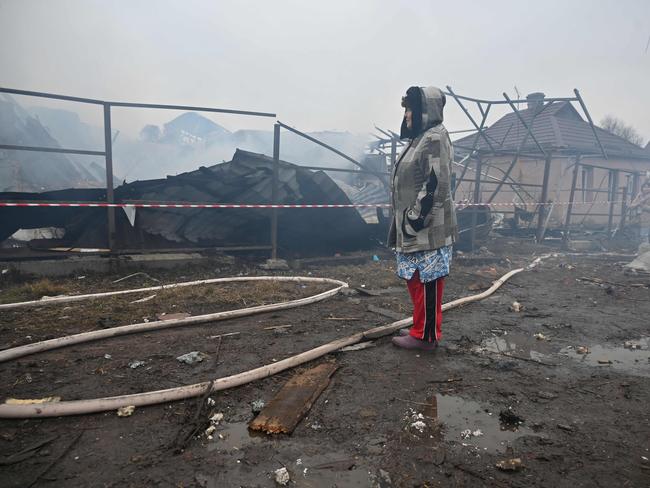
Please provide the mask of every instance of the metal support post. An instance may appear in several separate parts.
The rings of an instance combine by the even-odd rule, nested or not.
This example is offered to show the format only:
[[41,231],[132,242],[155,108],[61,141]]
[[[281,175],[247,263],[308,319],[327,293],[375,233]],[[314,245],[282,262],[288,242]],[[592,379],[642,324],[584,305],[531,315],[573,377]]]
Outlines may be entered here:
[[623,230],[625,226],[628,208],[627,199],[628,201],[628,196],[630,181],[630,175],[626,175],[626,183],[623,187],[622,197],[621,212],[621,217],[619,225],[619,232]]
[[[476,171],[474,185],[474,190],[473,203],[476,204],[480,203],[481,197],[481,190],[480,186],[481,180],[482,160],[479,155],[476,161]],[[478,207],[473,205],[471,226],[470,235],[471,251],[473,252],[475,249],[475,240],[477,220]]]
[[[106,178],[106,201],[109,205],[114,203],[114,191],[112,151],[111,107],[107,102],[103,104],[104,117],[105,160]],[[111,251],[116,251],[115,207],[107,207],[108,233],[108,246]]]
[[563,240],[563,244],[566,248],[568,246],[569,238],[569,230],[573,205],[580,166],[580,156],[577,156],[575,164],[573,169],[572,180],[569,199],[565,220],[564,227]]
[[[274,126],[273,161],[272,186],[272,204],[275,205],[278,203],[278,190],[279,168],[280,140],[280,124],[276,123]],[[272,250],[271,259],[276,260],[278,257],[277,241],[278,235],[278,208],[272,208],[271,221],[271,242]]]
[[609,195],[610,200],[609,204],[608,221],[608,226],[607,230],[609,239],[613,238],[612,237],[612,233],[614,212],[615,207],[619,174],[619,170],[610,170],[609,175],[609,186],[610,190]]
[[536,238],[538,243],[542,243],[545,232],[546,210],[548,195],[548,188],[551,166],[551,156],[549,153],[545,160],[542,188],[542,192],[539,204],[538,218]]

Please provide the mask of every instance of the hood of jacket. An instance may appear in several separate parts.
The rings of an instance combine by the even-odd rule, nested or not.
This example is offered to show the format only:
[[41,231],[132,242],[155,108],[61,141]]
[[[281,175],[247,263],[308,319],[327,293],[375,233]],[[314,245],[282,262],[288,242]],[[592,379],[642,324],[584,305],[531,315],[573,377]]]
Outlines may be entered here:
[[403,105],[407,106],[411,109],[412,115],[412,129],[406,128],[406,120],[404,117],[401,127],[400,136],[403,140],[408,138],[412,139],[429,129],[442,123],[443,121],[443,110],[446,102],[446,98],[444,94],[439,88],[431,86],[427,87],[409,87],[406,95],[403,99]]

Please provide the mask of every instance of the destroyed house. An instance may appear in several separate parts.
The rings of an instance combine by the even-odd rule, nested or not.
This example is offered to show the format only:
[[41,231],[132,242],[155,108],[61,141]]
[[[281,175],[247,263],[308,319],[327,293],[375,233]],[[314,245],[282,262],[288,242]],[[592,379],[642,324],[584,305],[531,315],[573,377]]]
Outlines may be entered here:
[[[590,125],[569,101],[545,102],[543,92],[528,95],[528,108],[505,115],[483,130],[483,135],[476,132],[453,141],[457,161],[473,153],[468,168],[456,191],[456,200],[474,199],[476,169],[479,159],[482,173],[478,201],[508,204],[515,202],[520,208],[535,213],[535,205],[541,198],[546,160],[550,161],[547,189],[547,202],[552,202],[548,226],[558,226],[564,222],[571,191],[574,163],[579,161],[573,208],[574,223],[601,226],[609,220],[609,202],[615,201],[612,211],[616,219],[620,218],[625,205],[638,191],[646,172],[650,170],[650,151],[601,128]],[[506,174],[505,183],[496,195],[492,194]],[[513,212],[512,207],[504,206],[498,211]],[[527,134],[527,126],[531,128],[532,137]],[[455,169],[458,174],[463,170],[456,165]]]

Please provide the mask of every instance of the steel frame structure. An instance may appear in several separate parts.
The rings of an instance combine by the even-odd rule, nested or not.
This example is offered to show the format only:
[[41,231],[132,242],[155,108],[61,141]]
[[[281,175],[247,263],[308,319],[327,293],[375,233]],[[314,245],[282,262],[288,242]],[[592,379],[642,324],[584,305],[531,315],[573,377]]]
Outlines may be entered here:
[[[158,109],[164,109],[240,115],[277,118],[277,114],[272,113],[197,106],[120,102],[116,102],[41,92],[31,91],[0,87],[0,93],[44,98],[96,105],[103,107],[104,151],[96,151],[66,148],[42,147],[20,145],[0,144],[0,149],[16,151],[31,151],[67,154],[101,156],[105,158],[106,181],[106,203],[115,204],[114,194],[112,146],[111,107]],[[360,169],[331,168],[316,166],[302,166],[306,169],[368,174],[378,178],[384,185],[388,184],[387,180],[388,172],[370,171],[359,162],[341,151],[315,138],[277,120],[274,126],[273,151],[272,191],[271,204],[277,204],[278,195],[281,128],[283,128],[327,149],[358,167]],[[238,250],[259,250],[270,249],[272,259],[278,259],[278,208],[272,208],[270,220],[271,242],[269,246],[228,246],[217,249]],[[117,252],[117,242],[114,207],[107,207],[108,249],[113,253]]]

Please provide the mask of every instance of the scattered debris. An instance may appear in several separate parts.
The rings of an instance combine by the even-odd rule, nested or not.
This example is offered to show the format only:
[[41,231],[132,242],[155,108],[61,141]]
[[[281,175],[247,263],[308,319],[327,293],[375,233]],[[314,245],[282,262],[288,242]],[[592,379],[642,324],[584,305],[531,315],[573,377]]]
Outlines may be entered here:
[[120,417],[127,417],[131,416],[134,412],[135,410],[135,406],[131,405],[127,406],[125,406],[118,408],[117,412],[117,416]]
[[134,361],[129,362],[128,367],[132,369],[136,369],[137,368],[145,365],[146,364],[145,361],[136,360],[132,360]]
[[146,297],[133,301],[129,302],[132,304],[139,303],[143,303],[149,301],[153,299],[158,295],[154,294],[153,295]]
[[242,334],[239,332],[231,332],[233,333],[228,333],[217,335],[212,336],[208,336],[207,339],[214,339],[231,336],[236,336]]
[[598,362],[598,364],[605,365],[613,364],[613,362],[611,360],[607,359],[600,359],[596,362]]
[[263,328],[263,330],[276,330],[290,328],[294,326],[290,324],[286,325],[272,326]]
[[544,341],[548,341],[550,340],[548,337],[541,333],[538,333],[534,334],[535,339]]
[[332,374],[337,370],[337,365],[331,362],[321,364],[291,378],[283,387],[273,399],[249,425],[250,430],[261,431],[269,434],[284,433],[290,434],[309,410],[315,401],[328,385]]
[[113,283],[117,283],[134,277],[139,275],[144,276],[149,279],[156,282],[160,282],[161,281],[157,279],[144,272],[138,272],[118,279],[113,281]]
[[468,439],[472,437],[479,437],[484,435],[480,428],[473,431],[470,429],[466,429],[462,431],[461,431],[460,435],[461,439]]
[[289,483],[290,479],[290,476],[288,471],[286,467],[283,467],[278,469],[274,471],[275,477],[275,481],[278,485],[285,486]]
[[519,312],[523,310],[523,307],[519,302],[515,301],[510,305],[509,309],[514,312]]
[[421,433],[423,433],[424,429],[426,428],[426,424],[421,420],[417,420],[411,424],[411,427],[417,430]]
[[104,360],[105,359],[109,360],[112,359],[112,355],[110,354],[104,354],[103,358],[104,356]]
[[639,342],[635,341],[625,341],[624,346],[624,348],[633,350],[642,349],[643,345]]
[[264,409],[265,405],[266,405],[264,400],[260,399],[252,401],[251,404],[251,409],[253,413],[257,415],[258,414]]
[[585,346],[578,346],[575,350],[577,354],[589,354],[590,352],[589,348]]
[[573,427],[566,424],[557,424],[557,427],[562,430],[568,431],[569,432],[573,432],[574,430],[574,428]]
[[193,351],[188,353],[187,353],[177,357],[177,361],[190,365],[192,365],[196,363],[201,362],[209,356],[201,352],[197,351]]
[[35,404],[52,403],[59,402],[62,398],[59,396],[48,396],[50,397],[45,397],[37,399],[24,399],[8,398],[5,400],[5,404],[16,405],[28,405]]
[[208,407],[211,407],[216,405],[216,401],[210,397],[208,397],[206,401]]
[[510,458],[512,459],[507,459],[496,462],[496,467],[503,471],[516,471],[520,470],[523,466],[521,458]]
[[361,319],[357,317],[356,317],[326,317],[325,320],[340,321],[357,321]]

